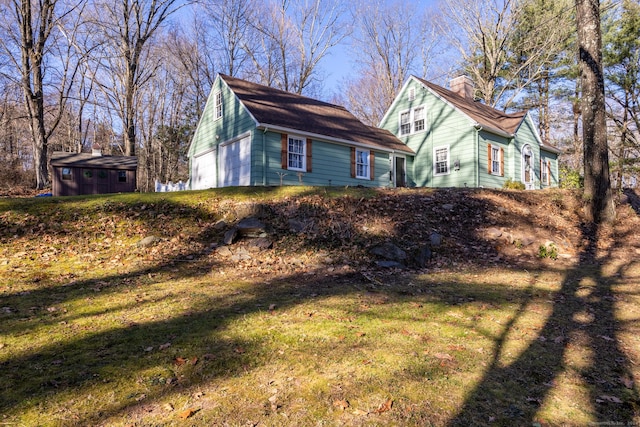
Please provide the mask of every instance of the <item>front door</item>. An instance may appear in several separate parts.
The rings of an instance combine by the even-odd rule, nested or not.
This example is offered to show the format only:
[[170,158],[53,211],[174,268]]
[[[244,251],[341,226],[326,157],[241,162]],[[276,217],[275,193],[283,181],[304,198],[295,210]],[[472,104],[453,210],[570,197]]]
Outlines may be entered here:
[[522,155],[522,179],[526,189],[534,189],[534,178],[535,174],[533,168],[533,153],[530,147],[528,145],[523,148]]
[[406,170],[405,165],[406,159],[403,157],[399,157],[395,156],[397,157],[393,157],[392,172],[392,176],[393,180],[392,182],[393,186],[398,187],[406,187]]

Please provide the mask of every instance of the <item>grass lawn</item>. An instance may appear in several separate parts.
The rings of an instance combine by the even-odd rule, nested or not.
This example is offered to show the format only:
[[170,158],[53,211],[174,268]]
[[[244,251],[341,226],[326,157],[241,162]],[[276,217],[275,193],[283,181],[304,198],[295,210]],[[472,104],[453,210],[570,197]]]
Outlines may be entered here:
[[[330,190],[284,188],[38,199],[0,199],[0,425],[33,426],[292,426],[585,425],[603,423],[640,424],[640,414],[637,382],[640,377],[640,262],[625,256],[638,247],[622,246],[609,229],[609,244],[588,240],[582,250],[593,254],[572,263],[540,262],[538,266],[523,267],[512,263],[457,263],[452,255],[424,269],[380,270],[372,267],[360,245],[363,236],[352,233],[340,244],[292,235],[279,226],[282,216],[261,215],[273,224],[274,247],[240,262],[222,258],[215,249],[226,230],[219,225],[222,218],[230,224],[260,204],[271,205],[271,214],[300,205],[299,200],[310,200],[309,212],[325,203],[339,210],[344,197],[354,202],[392,197],[372,190]],[[327,237],[355,229],[340,223],[318,224],[315,233]],[[379,218],[369,217],[368,229],[382,228]],[[141,246],[142,238],[154,235],[158,242]]]

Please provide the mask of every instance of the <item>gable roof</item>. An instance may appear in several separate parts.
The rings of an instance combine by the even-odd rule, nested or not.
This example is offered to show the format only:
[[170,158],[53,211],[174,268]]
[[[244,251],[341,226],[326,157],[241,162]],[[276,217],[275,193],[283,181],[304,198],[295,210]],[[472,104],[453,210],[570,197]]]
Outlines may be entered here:
[[459,95],[449,90],[420,78],[412,76],[418,81],[440,97],[465,114],[480,125],[486,128],[500,131],[509,135],[514,135],[528,113],[524,111],[509,114],[484,104],[472,100]]
[[352,143],[384,151],[399,151],[413,154],[414,151],[392,134],[386,131],[368,126],[363,123],[344,107],[332,104],[229,76],[222,74],[218,74],[254,118],[260,127],[302,132],[346,143]]
[[52,166],[61,167],[81,167],[101,169],[136,170],[138,163],[137,157],[133,156],[116,156],[106,155],[96,156],[88,153],[53,152],[51,156],[50,162]]

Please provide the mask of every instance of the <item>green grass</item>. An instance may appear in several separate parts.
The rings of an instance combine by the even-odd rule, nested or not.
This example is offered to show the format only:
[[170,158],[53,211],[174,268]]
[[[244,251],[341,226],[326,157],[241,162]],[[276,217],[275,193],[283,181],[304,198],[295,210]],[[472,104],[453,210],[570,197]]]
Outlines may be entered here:
[[[575,270],[569,267],[530,270],[502,267],[445,268],[397,273],[371,272],[366,264],[353,263],[351,268],[312,262],[323,253],[307,241],[294,240],[281,230],[274,233],[284,242],[292,242],[292,250],[278,245],[268,256],[281,261],[231,264],[206,249],[224,233],[211,227],[221,218],[232,219],[242,203],[289,203],[291,197],[314,201],[345,197],[356,200],[386,196],[373,190],[282,187],[278,188],[27,200],[0,200],[0,425],[50,426],[315,425],[530,425],[533,420],[553,425],[584,425],[605,420],[639,422],[635,386],[625,387],[617,380],[624,375],[638,376],[637,365],[611,372],[624,358],[638,361],[638,264],[630,265],[624,270]],[[617,325],[598,324],[591,315],[601,316],[595,300],[598,286],[605,284],[614,290],[617,312],[604,314],[622,319]],[[138,242],[147,235],[157,235],[163,240],[153,247],[139,247]],[[297,267],[290,261],[303,255],[310,258],[305,267]],[[615,346],[611,364],[601,353],[607,345]],[[604,395],[621,399],[621,403],[597,402]],[[376,281],[367,280],[359,269],[375,275]]]

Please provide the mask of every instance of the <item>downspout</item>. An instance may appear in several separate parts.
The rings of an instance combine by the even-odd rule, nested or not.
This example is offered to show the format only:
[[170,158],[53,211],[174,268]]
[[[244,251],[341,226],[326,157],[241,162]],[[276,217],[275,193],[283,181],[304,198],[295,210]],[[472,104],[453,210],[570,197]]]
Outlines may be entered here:
[[262,134],[262,163],[263,167],[262,170],[262,185],[266,187],[267,185],[267,173],[268,165],[266,151],[266,145],[265,136],[269,128],[265,128]]
[[480,188],[480,169],[479,154],[480,150],[479,145],[480,144],[479,133],[484,129],[479,123],[474,124],[474,129],[476,130],[475,137],[476,140],[474,146],[474,158],[476,159],[475,166],[474,165],[476,174],[475,179],[475,188]]

